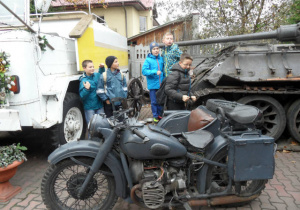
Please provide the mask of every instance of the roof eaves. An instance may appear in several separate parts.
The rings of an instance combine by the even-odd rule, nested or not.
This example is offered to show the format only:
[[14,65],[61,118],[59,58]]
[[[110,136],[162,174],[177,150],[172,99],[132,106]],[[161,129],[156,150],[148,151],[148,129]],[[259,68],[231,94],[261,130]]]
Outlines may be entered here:
[[177,23],[183,22],[187,19],[191,17],[191,15],[190,15],[188,16],[187,16],[183,18],[178,19],[164,24],[148,30],[144,32],[138,34],[134,36],[128,38],[128,42],[129,41],[136,38],[140,36],[142,36],[149,33],[154,31],[165,27],[169,25],[171,25]]

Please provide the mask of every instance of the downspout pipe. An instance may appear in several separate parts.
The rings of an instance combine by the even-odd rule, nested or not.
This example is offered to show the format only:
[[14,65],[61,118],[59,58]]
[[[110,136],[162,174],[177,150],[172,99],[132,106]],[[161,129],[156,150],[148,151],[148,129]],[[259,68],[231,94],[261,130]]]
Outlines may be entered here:
[[127,24],[127,12],[124,4],[124,0],[122,3],[123,10],[124,8],[125,16],[125,28],[126,34],[126,38],[128,38]]

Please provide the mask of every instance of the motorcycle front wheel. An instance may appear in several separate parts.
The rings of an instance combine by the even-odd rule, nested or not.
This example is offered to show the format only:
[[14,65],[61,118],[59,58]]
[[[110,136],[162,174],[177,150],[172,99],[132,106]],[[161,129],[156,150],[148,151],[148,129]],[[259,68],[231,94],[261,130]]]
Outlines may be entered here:
[[55,165],[49,166],[42,180],[41,191],[42,198],[48,209],[59,210],[63,210],[67,209],[73,210],[94,209],[92,210],[108,209],[112,209],[117,201],[117,197],[115,193],[115,181],[109,169],[103,165],[99,171],[94,175],[87,188],[83,196],[79,197],[78,192],[85,179],[89,169],[87,166],[91,165],[93,161],[93,158],[80,157],[82,158],[75,158],[86,165],[84,166],[79,164],[69,159],[64,160]]
[[[206,187],[207,191],[210,187],[212,182],[215,182],[220,188],[221,189],[225,190],[228,184],[229,180],[227,169],[219,167],[220,166],[214,166],[210,165],[207,172]],[[265,187],[267,180],[248,180],[250,181],[245,181],[241,182],[241,190],[238,194],[242,197],[249,197],[252,195],[256,194],[260,194]],[[223,149],[219,151],[213,159],[213,161],[216,161],[220,163],[227,164],[228,158],[228,152],[226,148],[223,148]],[[236,207],[245,205],[251,202],[252,201],[246,201],[244,202],[222,205],[224,207]],[[235,184],[233,181],[233,185],[232,189],[234,193],[235,190]]]

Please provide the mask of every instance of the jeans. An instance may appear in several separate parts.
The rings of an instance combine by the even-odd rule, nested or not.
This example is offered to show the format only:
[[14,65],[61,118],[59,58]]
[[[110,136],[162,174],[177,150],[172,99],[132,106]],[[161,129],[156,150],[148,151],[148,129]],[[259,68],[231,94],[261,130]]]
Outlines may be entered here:
[[150,92],[151,108],[153,115],[154,118],[156,118],[161,115],[162,109],[162,107],[161,106],[157,104],[156,99],[156,95],[157,89],[151,89],[149,90]]
[[104,113],[104,108],[99,108],[101,109],[93,110],[84,110],[85,114],[85,118],[87,123],[88,124],[91,119],[95,113],[96,114]]

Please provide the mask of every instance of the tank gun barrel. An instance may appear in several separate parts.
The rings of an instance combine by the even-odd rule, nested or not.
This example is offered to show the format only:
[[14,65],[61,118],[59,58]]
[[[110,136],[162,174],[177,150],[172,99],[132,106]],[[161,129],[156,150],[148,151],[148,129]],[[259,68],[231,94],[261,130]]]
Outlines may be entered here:
[[176,42],[179,46],[199,45],[204,44],[222,43],[227,42],[247,41],[248,40],[270,39],[276,39],[279,41],[292,41],[298,43],[300,43],[300,23],[297,24],[281,26],[277,29],[273,31],[267,32],[254,33],[250,34],[238,35],[226,37],[215,38],[199,40],[195,40]]

